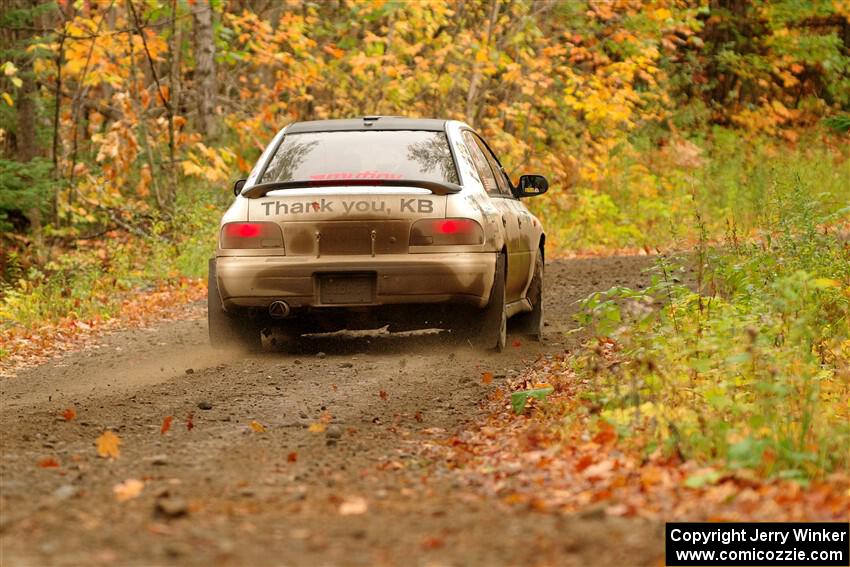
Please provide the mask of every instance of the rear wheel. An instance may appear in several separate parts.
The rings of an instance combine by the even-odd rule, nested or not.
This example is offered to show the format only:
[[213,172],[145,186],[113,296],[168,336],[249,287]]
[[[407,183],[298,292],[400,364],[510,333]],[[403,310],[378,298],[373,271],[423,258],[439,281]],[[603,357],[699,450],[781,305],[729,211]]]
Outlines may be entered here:
[[538,251],[536,260],[534,273],[528,290],[527,297],[532,306],[532,311],[517,315],[512,319],[513,327],[518,333],[528,336],[534,340],[539,342],[542,338],[543,326],[543,285],[544,263],[542,251]]
[[502,352],[505,348],[507,340],[507,320],[505,290],[506,272],[506,260],[504,255],[500,254],[497,259],[493,285],[491,289],[488,305],[481,314],[479,331],[474,340],[481,348],[494,349],[498,352]]
[[253,350],[261,348],[261,342],[259,329],[250,318],[227,313],[223,308],[219,291],[217,285],[215,259],[210,259],[208,273],[208,323],[210,344],[215,347],[239,346]]

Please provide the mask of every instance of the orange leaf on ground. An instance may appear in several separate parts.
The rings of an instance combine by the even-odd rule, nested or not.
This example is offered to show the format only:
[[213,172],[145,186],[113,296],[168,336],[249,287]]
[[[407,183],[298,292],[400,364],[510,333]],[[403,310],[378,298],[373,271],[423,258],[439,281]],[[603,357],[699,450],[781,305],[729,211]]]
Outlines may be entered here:
[[296,452],[290,452],[287,456],[287,461],[291,463],[292,463],[296,462],[298,457]]
[[517,339],[513,341],[512,345],[514,348],[518,348],[522,346],[522,342],[518,339]]
[[316,422],[309,425],[308,430],[312,433],[321,433],[325,431],[327,427],[325,423],[320,422]]
[[138,497],[144,486],[144,482],[136,479],[128,479],[122,483],[116,484],[113,488],[113,492],[116,499],[120,502],[123,502]]
[[76,412],[74,408],[68,408],[63,411],[61,415],[65,421],[69,421],[73,420],[76,416]]
[[443,548],[445,544],[444,540],[438,537],[427,537],[423,540],[421,545],[422,549],[427,550],[431,550]]
[[594,463],[594,459],[593,455],[585,454],[578,461],[575,466],[575,471],[580,472],[584,470]]
[[659,467],[650,465],[647,465],[640,469],[640,479],[641,483],[644,487],[648,487],[659,484],[665,479],[664,470]]
[[492,373],[490,372],[486,372],[482,373],[482,383],[486,385],[492,383],[494,377]]
[[379,391],[379,396],[381,399],[386,401],[388,399],[388,395],[386,391],[382,390]]
[[166,416],[163,420],[160,433],[165,434],[170,428],[173,420],[173,416]]
[[47,457],[40,460],[38,466],[42,468],[58,468],[60,465],[56,459],[51,457]]
[[186,421],[186,427],[188,431],[191,431],[194,427],[193,417],[193,413],[190,412],[187,416]]
[[98,456],[102,458],[118,458],[120,454],[120,449],[121,439],[110,430],[106,430],[102,435],[97,438],[96,443]]
[[353,515],[358,515],[366,513],[368,509],[368,502],[363,498],[358,496],[346,497],[339,507],[339,514],[344,516]]
[[615,465],[614,461],[611,459],[606,459],[590,466],[583,471],[584,476],[589,479],[606,479],[610,477],[614,469]]
[[613,426],[604,422],[600,427],[600,431],[594,436],[593,441],[596,443],[603,445],[616,440],[617,438],[617,434]]
[[264,433],[266,430],[265,426],[264,426],[260,423],[254,420],[253,419],[250,423],[250,428],[255,432],[260,433]]

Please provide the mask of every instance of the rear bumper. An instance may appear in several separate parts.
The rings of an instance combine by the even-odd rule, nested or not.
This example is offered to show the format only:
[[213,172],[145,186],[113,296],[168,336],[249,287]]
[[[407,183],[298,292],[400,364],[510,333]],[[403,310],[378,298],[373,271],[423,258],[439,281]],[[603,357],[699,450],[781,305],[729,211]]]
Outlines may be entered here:
[[[216,258],[216,271],[219,289],[225,309],[252,308],[267,308],[272,301],[284,300],[293,308],[435,303],[462,303],[479,307],[486,307],[494,277],[496,254],[485,252],[469,253],[410,254],[367,256],[323,256],[319,258],[275,256],[220,256]],[[323,303],[320,296],[319,279],[324,274],[350,274],[375,274],[375,288],[373,300],[368,303]]]

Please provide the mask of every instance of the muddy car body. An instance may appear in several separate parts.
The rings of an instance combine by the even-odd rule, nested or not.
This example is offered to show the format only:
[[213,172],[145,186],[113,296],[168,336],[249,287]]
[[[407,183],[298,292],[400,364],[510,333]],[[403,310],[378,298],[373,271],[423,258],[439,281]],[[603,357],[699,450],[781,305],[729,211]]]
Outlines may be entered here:
[[267,147],[247,179],[235,183],[236,199],[222,218],[215,258],[210,261],[209,332],[213,343],[258,340],[260,329],[275,327],[291,334],[390,325],[394,328],[436,326],[452,329],[487,347],[503,348],[508,317],[517,316],[519,332],[540,337],[544,228],[519,199],[544,193],[548,185],[542,176],[527,175],[515,187],[483,139],[466,124],[456,121],[369,116],[359,119],[298,122],[283,128]]

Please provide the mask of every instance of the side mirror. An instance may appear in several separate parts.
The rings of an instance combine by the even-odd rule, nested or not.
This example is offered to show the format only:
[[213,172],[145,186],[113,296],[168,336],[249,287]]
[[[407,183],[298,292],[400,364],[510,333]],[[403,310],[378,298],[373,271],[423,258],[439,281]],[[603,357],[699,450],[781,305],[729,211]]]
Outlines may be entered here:
[[239,196],[247,180],[245,179],[238,179],[234,184],[233,188],[233,192],[235,196]]
[[515,196],[518,198],[529,197],[540,195],[546,192],[549,186],[545,177],[541,175],[522,175],[519,180],[519,184],[516,190]]

